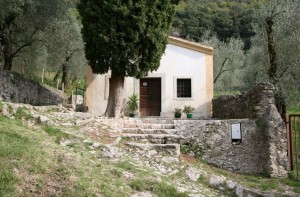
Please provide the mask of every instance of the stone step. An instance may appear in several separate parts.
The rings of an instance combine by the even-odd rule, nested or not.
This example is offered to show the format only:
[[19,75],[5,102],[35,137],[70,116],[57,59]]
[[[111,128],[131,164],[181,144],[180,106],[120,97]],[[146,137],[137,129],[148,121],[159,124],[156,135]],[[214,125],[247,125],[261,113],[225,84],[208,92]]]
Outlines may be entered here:
[[172,143],[170,144],[176,143],[180,143],[181,137],[177,135],[165,134],[132,134],[124,133],[126,134],[122,134],[122,137],[126,139],[143,142],[148,142],[154,144],[167,144]]
[[149,129],[175,129],[175,125],[173,124],[139,124],[129,123],[125,123],[124,126],[124,128],[134,128]]
[[141,118],[142,123],[147,124],[174,124],[174,121],[171,119],[154,118],[153,118]]
[[124,128],[123,131],[123,133],[138,134],[169,134],[174,135],[176,134],[176,130],[174,129],[151,129],[135,128]]
[[133,142],[129,142],[125,144],[127,145],[134,148],[145,150],[154,150],[160,153],[165,153],[176,157],[180,156],[180,145],[178,144],[151,144],[147,143],[147,144]]

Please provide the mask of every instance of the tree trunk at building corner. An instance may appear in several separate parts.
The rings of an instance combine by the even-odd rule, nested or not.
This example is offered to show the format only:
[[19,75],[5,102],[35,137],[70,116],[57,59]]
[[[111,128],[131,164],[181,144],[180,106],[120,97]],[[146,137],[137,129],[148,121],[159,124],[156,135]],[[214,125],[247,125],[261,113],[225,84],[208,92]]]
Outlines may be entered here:
[[109,81],[109,95],[107,107],[106,111],[104,115],[104,116],[109,117],[121,117],[121,116],[123,113],[123,107],[124,83],[124,76],[118,74],[113,71],[112,72],[111,77]]

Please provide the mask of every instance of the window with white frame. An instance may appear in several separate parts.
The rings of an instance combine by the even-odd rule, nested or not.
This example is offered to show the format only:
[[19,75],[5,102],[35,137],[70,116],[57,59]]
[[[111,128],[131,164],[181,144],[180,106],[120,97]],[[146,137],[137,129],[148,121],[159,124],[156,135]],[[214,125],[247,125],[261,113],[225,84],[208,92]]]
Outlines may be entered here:
[[177,78],[176,81],[176,90],[177,92],[176,97],[179,98],[192,98],[192,79],[190,78]]

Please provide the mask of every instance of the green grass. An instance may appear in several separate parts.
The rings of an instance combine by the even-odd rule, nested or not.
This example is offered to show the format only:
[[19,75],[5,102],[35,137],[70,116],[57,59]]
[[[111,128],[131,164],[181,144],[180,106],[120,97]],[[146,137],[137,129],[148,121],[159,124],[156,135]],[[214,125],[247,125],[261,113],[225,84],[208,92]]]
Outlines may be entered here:
[[[15,186],[18,181],[18,179],[14,171],[14,169],[20,165],[24,161],[33,156],[27,152],[33,151],[33,145],[29,138],[21,135],[23,129],[19,126],[15,126],[13,120],[12,122],[6,118],[0,115],[0,175],[0,196],[15,196]],[[8,124],[9,121],[12,125]]]
[[29,120],[31,117],[29,113],[25,107],[18,107],[14,116],[18,119],[20,120],[24,118],[27,120]]
[[[161,197],[186,197],[188,194],[176,192],[175,187],[164,182],[158,182],[155,175],[150,171],[145,171],[137,168],[127,160],[115,163],[108,160],[99,160],[98,157],[92,154],[83,145],[77,147],[75,152],[72,147],[57,145],[57,139],[68,138],[72,139],[70,135],[65,134],[61,129],[46,125],[37,130],[32,129],[26,126],[19,120],[13,120],[0,116],[0,196],[85,196],[90,196],[125,197],[130,196],[137,191],[150,191]],[[147,178],[131,182],[122,175],[124,171],[132,173],[136,177],[145,177]]]
[[287,109],[287,113],[290,114],[300,114],[300,108],[296,107],[290,107]]
[[4,104],[1,100],[0,103],[0,113],[2,113]]
[[60,141],[62,141],[64,139],[68,139],[69,137],[69,135],[61,131],[59,128],[53,127],[49,125],[44,125],[46,126],[43,126],[44,131],[51,136],[53,136],[57,139],[56,140],[55,139],[56,143],[60,143]]
[[150,180],[140,179],[136,179],[132,181],[131,181],[130,185],[132,189],[139,191],[150,191],[156,194],[157,194],[158,197],[188,197],[188,195],[187,193],[183,193],[177,192],[177,191],[174,186],[164,183],[166,182],[161,182]]

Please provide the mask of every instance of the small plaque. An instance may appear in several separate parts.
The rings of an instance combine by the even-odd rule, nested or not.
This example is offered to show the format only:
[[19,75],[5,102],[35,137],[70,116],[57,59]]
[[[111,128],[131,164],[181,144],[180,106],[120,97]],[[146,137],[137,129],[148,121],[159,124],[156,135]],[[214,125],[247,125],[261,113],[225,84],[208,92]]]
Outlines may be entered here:
[[143,86],[147,86],[147,82],[143,82]]
[[241,140],[242,136],[241,135],[241,127],[240,123],[236,123],[238,124],[231,124],[232,139],[237,140]]

